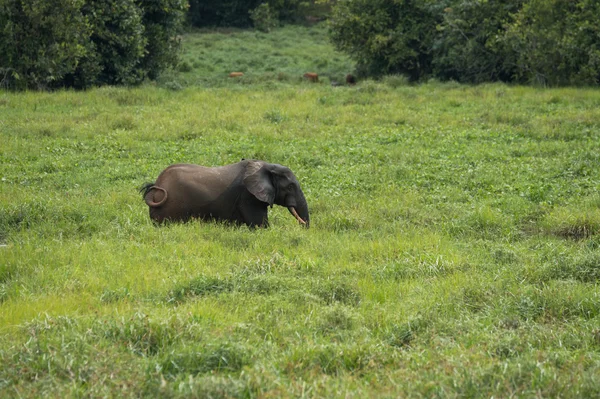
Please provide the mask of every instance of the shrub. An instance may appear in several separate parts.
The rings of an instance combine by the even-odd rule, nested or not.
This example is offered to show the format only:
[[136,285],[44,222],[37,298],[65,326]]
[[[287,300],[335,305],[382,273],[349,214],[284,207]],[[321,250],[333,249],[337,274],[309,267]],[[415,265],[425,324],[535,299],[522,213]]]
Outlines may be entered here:
[[595,84],[600,83],[600,2],[593,0],[530,0],[525,2],[502,37],[501,42],[507,55],[506,62],[514,65],[515,71],[514,80],[524,83],[532,83],[544,85]]
[[80,88],[103,84],[136,84],[147,78],[156,78],[162,69],[175,64],[178,41],[176,33],[181,24],[186,4],[185,0],[45,0],[0,0],[0,82],[6,87],[18,89],[46,89],[66,86]]
[[0,81],[3,86],[20,89],[45,89],[60,85],[62,77],[74,71],[82,58],[90,49],[89,38],[91,27],[80,11],[85,0],[0,0]]
[[330,36],[337,49],[348,53],[356,61],[359,75],[379,76],[385,74],[403,74],[414,80],[430,75],[432,64],[431,49],[434,41],[436,25],[441,22],[439,14],[431,12],[435,8],[425,1],[363,0],[348,0],[339,2],[334,8],[330,23]]
[[218,26],[249,27],[251,23],[249,11],[256,8],[262,1],[260,0],[190,0],[190,8],[188,16],[191,25],[198,27],[213,26]]
[[144,77],[143,71],[140,67],[140,61],[144,54],[147,42],[144,33],[144,27],[142,23],[142,13],[133,0],[100,0],[86,3],[82,9],[83,14],[88,20],[93,28],[91,39],[94,51],[89,52],[84,59],[89,68],[83,69],[78,69],[76,75],[76,85],[85,87],[94,84],[134,84],[140,82]]
[[259,7],[265,8],[268,7],[274,21],[298,21],[309,12],[314,12],[321,15],[329,9],[329,1],[323,0],[303,1],[305,0],[190,0],[190,10],[188,14],[189,23],[193,26],[198,27],[238,27],[243,28],[250,27],[252,24],[259,29],[251,13],[256,12]]
[[193,70],[193,66],[187,61],[182,61],[177,67],[177,69],[181,72],[189,72]]
[[321,15],[327,12],[330,6],[329,7],[328,1],[319,0],[315,1],[293,0],[268,0],[267,2],[270,8],[273,12],[281,21],[296,22],[303,20],[309,14],[314,14]]
[[250,16],[256,29],[263,32],[269,32],[278,25],[278,22],[271,10],[268,3],[263,3],[253,10],[250,11]]
[[509,63],[505,63],[505,53],[498,42],[505,25],[509,23],[511,15],[519,10],[524,0],[482,1],[461,0],[451,2],[451,6],[444,8],[441,12],[442,23],[438,27],[438,32],[433,44],[433,75],[439,79],[473,83],[478,83],[488,81],[510,81],[514,73],[514,67]]
[[403,1],[385,0],[344,0],[335,5],[330,26],[330,36],[337,48],[348,53],[356,61],[360,74],[374,76],[395,73],[405,74],[414,80],[427,77],[473,83],[489,81],[506,81],[546,85],[595,84],[600,83],[600,3],[593,0],[513,0],[491,1],[453,0],[438,1],[428,0],[407,0]]
[[168,67],[176,65],[178,51],[180,47],[180,40],[179,33],[185,18],[185,13],[188,7],[187,0],[148,0],[142,1],[138,0],[138,3],[142,10],[142,22],[145,28],[144,33],[146,41],[146,51],[141,61],[141,67],[145,72],[148,78],[152,79],[156,79],[161,72]]

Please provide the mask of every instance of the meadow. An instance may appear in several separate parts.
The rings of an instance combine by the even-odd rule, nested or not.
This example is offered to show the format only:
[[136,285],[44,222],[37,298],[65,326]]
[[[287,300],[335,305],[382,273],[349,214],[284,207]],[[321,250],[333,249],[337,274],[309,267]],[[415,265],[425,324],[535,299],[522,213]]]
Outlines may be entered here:
[[215,30],[198,30],[182,37],[182,46],[183,50],[180,63],[175,69],[162,75],[157,81],[160,86],[172,89],[179,89],[190,86],[211,87],[231,86],[231,81],[228,77],[230,72],[241,72],[245,75],[235,82],[240,85],[264,85],[272,87],[280,83],[291,84],[302,82],[302,74],[309,72],[318,72],[322,83],[326,84],[334,80],[342,83],[346,74],[353,71],[354,63],[344,54],[335,51],[327,38],[327,29],[325,23],[309,27],[297,25],[288,25],[268,34],[258,31],[227,28]]
[[[244,79],[229,80],[222,75],[240,63],[226,60],[209,80],[205,67],[192,62],[195,49],[185,48],[184,59],[189,65],[164,76],[160,82],[136,88],[103,87],[87,91],[0,93],[0,397],[445,397],[596,397],[600,395],[600,90],[580,88],[547,89],[494,84],[470,86],[432,81],[413,86],[397,75],[344,88],[301,81],[301,73],[318,66],[306,64],[282,70],[290,79],[277,79],[280,70],[248,64]],[[271,209],[268,230],[197,222],[155,227],[137,189],[171,163],[183,162],[220,166],[243,158],[256,158],[287,165],[298,176],[309,203],[311,227],[305,230],[281,207]],[[251,32],[198,32],[184,36],[184,43],[224,40],[223,47]],[[348,60],[325,45],[319,52],[335,77],[347,72]],[[289,27],[265,36],[272,43],[289,39],[290,29],[302,45],[315,29]]]

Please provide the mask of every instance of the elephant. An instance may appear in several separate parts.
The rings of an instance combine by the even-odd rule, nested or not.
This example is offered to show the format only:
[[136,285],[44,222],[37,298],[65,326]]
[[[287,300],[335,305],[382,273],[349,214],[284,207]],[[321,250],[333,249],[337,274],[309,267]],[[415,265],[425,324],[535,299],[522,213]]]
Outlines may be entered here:
[[150,218],[158,224],[168,221],[180,221],[185,222],[192,219],[228,221],[239,225],[244,224],[250,227],[268,227],[268,207],[274,204],[285,206],[301,225],[308,228],[310,223],[308,205],[298,180],[290,169],[284,166],[257,160],[248,160],[244,159],[240,162],[218,167],[208,167],[191,164],[174,164],[161,171],[155,183],[145,183],[140,190],[149,209]]

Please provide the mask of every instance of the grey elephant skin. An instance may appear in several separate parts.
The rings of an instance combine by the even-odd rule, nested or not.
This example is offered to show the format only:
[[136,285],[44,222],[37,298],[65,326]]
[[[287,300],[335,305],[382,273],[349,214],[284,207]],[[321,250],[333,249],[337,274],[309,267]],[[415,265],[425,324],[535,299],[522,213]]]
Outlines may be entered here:
[[298,180],[290,169],[284,166],[257,160],[243,160],[237,163],[218,167],[208,167],[190,164],[174,164],[162,171],[154,183],[146,183],[140,190],[149,209],[150,218],[159,224],[165,221],[187,221],[194,218],[205,220],[218,220],[247,225],[251,227],[268,227],[268,207],[274,204],[286,207],[299,223],[308,228],[310,223],[308,206]]

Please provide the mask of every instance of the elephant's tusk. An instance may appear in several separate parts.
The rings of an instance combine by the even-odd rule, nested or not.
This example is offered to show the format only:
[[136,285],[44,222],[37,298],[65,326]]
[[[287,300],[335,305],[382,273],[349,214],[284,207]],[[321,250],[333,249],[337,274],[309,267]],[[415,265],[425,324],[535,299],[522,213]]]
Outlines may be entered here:
[[294,207],[290,207],[287,209],[289,209],[293,216],[297,219],[300,224],[305,225],[306,225],[306,222],[299,216]]

